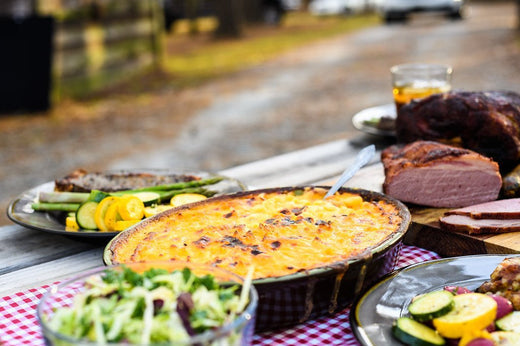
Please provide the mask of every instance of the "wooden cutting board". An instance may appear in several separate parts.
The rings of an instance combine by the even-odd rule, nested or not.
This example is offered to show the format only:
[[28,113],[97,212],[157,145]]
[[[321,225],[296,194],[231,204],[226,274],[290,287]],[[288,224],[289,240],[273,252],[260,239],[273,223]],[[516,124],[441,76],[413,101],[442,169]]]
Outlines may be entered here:
[[[471,235],[460,233],[446,231],[441,229],[438,220],[449,209],[429,208],[408,205],[412,216],[412,224],[404,239],[405,244],[418,246],[435,252],[444,257],[448,257],[475,254],[505,254],[520,253],[520,232],[515,232],[493,235]],[[381,192],[384,179],[384,170],[382,164],[378,163],[364,168],[357,173],[345,186],[361,188]]]

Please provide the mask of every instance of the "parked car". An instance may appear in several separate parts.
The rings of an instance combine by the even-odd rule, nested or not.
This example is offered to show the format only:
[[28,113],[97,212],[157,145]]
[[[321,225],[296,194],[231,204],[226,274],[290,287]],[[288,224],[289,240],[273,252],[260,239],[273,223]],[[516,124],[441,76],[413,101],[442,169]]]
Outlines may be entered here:
[[309,12],[314,15],[320,16],[335,15],[349,14],[363,12],[366,8],[367,4],[367,0],[313,0],[309,5]]
[[410,14],[420,12],[436,12],[446,14],[449,18],[458,19],[462,18],[464,6],[464,0],[380,0],[377,6],[378,11],[387,22],[400,21],[405,21]]
[[302,5],[302,1],[300,0],[282,0],[281,2],[287,11],[296,11],[301,9]]

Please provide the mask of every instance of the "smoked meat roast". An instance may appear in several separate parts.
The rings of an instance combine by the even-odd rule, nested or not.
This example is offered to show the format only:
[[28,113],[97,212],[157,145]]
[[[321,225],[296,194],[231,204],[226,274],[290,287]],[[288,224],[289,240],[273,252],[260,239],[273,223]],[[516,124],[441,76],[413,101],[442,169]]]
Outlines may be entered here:
[[519,163],[520,155],[520,95],[511,91],[489,91],[485,92],[465,91],[454,91],[442,94],[436,94],[420,100],[412,102],[404,106],[399,110],[396,121],[396,134],[398,142],[407,143],[419,140],[429,140],[452,144],[466,148],[491,158],[499,164],[501,172],[508,172]]
[[454,208],[452,207],[462,207],[495,200],[499,194],[502,182],[497,163],[490,159],[471,150],[452,146],[432,141],[417,141],[404,145],[394,145],[383,150],[381,157],[385,172],[385,179],[382,190],[388,195],[399,200],[424,206]]

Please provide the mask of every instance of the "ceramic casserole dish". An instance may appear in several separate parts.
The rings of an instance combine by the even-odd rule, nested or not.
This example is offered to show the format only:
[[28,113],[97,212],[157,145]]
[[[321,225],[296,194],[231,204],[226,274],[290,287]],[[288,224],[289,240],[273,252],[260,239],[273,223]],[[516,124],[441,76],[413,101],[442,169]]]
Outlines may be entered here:
[[323,198],[329,187],[311,186],[297,186],[245,191],[215,197],[175,208],[149,218],[121,233],[111,240],[104,252],[104,261],[107,265],[151,261],[184,261],[220,267],[242,276],[253,275],[253,283],[258,292],[259,300],[256,327],[257,331],[271,330],[296,324],[328,314],[333,314],[345,308],[363,291],[394,269],[402,244],[402,240],[410,224],[410,212],[404,204],[383,194],[366,190],[343,188],[327,199]]

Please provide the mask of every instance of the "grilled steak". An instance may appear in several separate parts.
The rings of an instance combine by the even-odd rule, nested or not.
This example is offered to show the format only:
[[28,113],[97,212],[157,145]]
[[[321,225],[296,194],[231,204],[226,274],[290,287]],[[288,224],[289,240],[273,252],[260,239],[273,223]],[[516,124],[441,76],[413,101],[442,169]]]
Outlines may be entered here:
[[445,207],[449,208],[462,207],[494,200],[498,197],[502,182],[497,163],[486,157],[472,151],[431,141],[417,141],[406,145],[396,145],[386,148],[382,153],[382,160],[385,172],[385,178],[383,189],[385,193],[404,202],[433,207]]
[[451,144],[457,143],[461,146],[475,151],[483,155],[491,158],[498,163],[502,172],[508,172],[519,162],[520,156],[520,94],[506,91],[474,92],[455,91],[449,93],[433,95],[418,101],[412,102],[400,108],[396,120],[396,133],[398,141],[406,143],[418,140],[433,140]]
[[201,178],[193,175],[173,174],[164,175],[148,173],[89,173],[83,169],[78,169],[65,177],[60,179],[55,180],[55,191],[88,192],[92,190],[99,190],[107,192],[126,190],[158,185],[197,180]]
[[491,293],[500,295],[511,301],[515,310],[520,310],[520,293],[519,289],[520,285],[520,257],[510,257],[504,259],[490,275],[490,280],[483,283],[476,291],[480,293]]

